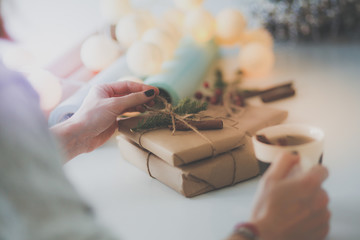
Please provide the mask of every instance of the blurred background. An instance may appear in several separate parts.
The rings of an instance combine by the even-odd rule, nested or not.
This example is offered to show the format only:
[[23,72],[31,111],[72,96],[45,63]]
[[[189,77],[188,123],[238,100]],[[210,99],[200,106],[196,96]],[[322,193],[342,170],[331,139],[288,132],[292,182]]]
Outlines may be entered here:
[[[221,1],[213,0],[204,0],[204,8],[214,14],[225,8],[231,7],[239,9],[247,19],[249,28],[264,26],[272,33],[276,43],[283,42],[301,43],[306,42],[360,42],[360,0],[225,0]],[[107,23],[99,10],[100,0],[5,0],[1,10],[7,23],[7,29],[17,42],[37,55],[39,63],[47,63]],[[173,1],[165,0],[132,0],[131,4],[135,7],[149,10],[156,14],[160,14],[174,5]]]

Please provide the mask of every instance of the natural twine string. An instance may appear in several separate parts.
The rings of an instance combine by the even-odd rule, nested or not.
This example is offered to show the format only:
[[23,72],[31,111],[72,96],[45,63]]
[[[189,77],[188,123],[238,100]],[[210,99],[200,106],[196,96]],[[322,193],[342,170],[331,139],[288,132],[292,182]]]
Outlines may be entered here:
[[[166,115],[170,115],[172,122],[173,132],[172,130],[172,135],[174,135],[176,131],[176,120],[180,121],[181,122],[209,143],[211,148],[212,154],[212,156],[214,156],[216,151],[215,147],[209,138],[208,138],[204,135],[197,129],[186,121],[185,119],[190,118],[188,117],[196,115],[194,114],[187,114],[183,116],[180,115],[175,113],[171,104],[167,102],[167,100],[161,96],[157,96],[158,99],[163,103],[165,107],[162,109],[158,109],[150,107],[145,105],[145,107],[148,111],[166,114]],[[143,134],[142,132],[139,138],[139,143],[141,138]]]
[[[165,109],[157,109],[146,106],[148,111],[165,113],[171,115],[173,129],[172,134],[174,134],[176,130],[176,126],[175,121],[178,120],[184,123],[188,127],[196,133],[207,141],[208,141],[212,149],[212,157],[214,157],[215,149],[211,140],[202,134],[194,127],[188,123],[185,119],[191,116],[194,116],[194,114],[190,114],[181,116],[173,112],[171,104],[168,103],[167,100],[159,96],[157,97],[162,101],[165,106]],[[244,111],[244,108],[236,106],[231,106],[230,95],[226,95],[226,99],[224,99],[224,104],[226,110],[229,116],[232,116],[234,113],[234,109],[240,111]],[[231,183],[228,185],[234,185],[236,182],[236,175],[237,169],[236,164],[236,160],[232,152],[233,151],[228,151],[229,156],[230,155],[233,162],[233,175]],[[150,166],[150,158],[152,154],[151,152],[148,152],[146,160],[147,170],[150,177],[155,178],[151,173]],[[143,147],[141,144],[141,137],[144,133],[149,131],[145,131],[140,134],[139,140],[139,144],[142,149]],[[202,180],[214,189],[218,189],[211,184],[203,180]],[[229,117],[224,119],[230,119]],[[230,103],[226,105],[225,103]],[[209,117],[208,115],[204,117]]]
[[[233,175],[231,183],[220,187],[216,187],[210,183],[202,179],[200,179],[192,175],[193,178],[195,178],[199,181],[203,182],[207,184],[214,190],[221,188],[225,186],[231,186],[235,184],[236,183],[237,167],[236,160],[234,156],[232,151],[229,151],[226,153],[230,155],[233,162]],[[150,166],[150,159],[151,155],[154,155],[150,152],[148,152],[146,160],[147,170],[148,173],[150,177],[156,179],[151,173]],[[194,195],[200,194],[198,193],[194,193]],[[200,193],[202,190],[201,188]]]
[[[173,129],[172,134],[174,134],[176,130],[176,120],[180,121],[209,143],[211,147],[212,151],[212,157],[216,156],[215,155],[215,148],[213,144],[210,139],[205,136],[194,127],[188,123],[185,119],[190,118],[188,117],[196,115],[194,114],[189,114],[182,116],[175,113],[174,112],[171,104],[167,102],[167,100],[160,96],[157,98],[164,104],[165,108],[161,109],[151,108],[153,107],[145,106],[148,111],[166,114],[171,116],[172,121],[172,125]],[[223,100],[225,109],[229,117],[216,117],[231,120],[231,116],[237,111],[243,113],[245,109],[237,106],[231,103],[230,95],[229,91],[225,91],[224,98]],[[228,185],[232,185],[236,183],[236,160],[232,152],[233,151],[228,151],[229,156],[230,155],[233,162],[233,175],[231,183]],[[150,158],[152,154],[151,152],[148,152],[146,160],[147,170],[150,177],[155,178],[151,173],[150,166]],[[141,143],[141,136],[145,133],[152,130],[148,130],[142,132],[139,137],[138,143],[141,148],[145,149]],[[210,185],[214,189],[218,189],[209,183],[203,180],[205,182]],[[235,126],[238,122],[234,120]],[[211,117],[209,116],[202,116],[205,117]]]
[[232,151],[229,151],[229,153],[232,158],[234,167],[233,168],[233,177],[232,181],[230,185],[234,185],[236,180],[236,173],[237,169],[236,164],[236,160],[234,156]]
[[155,179],[155,177],[151,174],[150,167],[150,157],[152,153],[150,152],[148,152],[146,161],[147,167],[147,169],[149,176]]
[[[153,108],[149,106],[145,105],[144,106],[148,111],[157,113],[161,113],[166,114],[171,116],[172,122],[173,131],[172,132],[172,136],[176,130],[176,120],[179,120],[201,137],[209,143],[212,151],[211,157],[215,156],[216,149],[211,140],[204,135],[194,127],[186,121],[187,118],[196,116],[200,117],[200,119],[204,118],[208,118],[223,119],[233,121],[232,127],[238,129],[236,126],[239,123],[231,118],[236,112],[238,117],[239,116],[243,115],[245,111],[245,108],[234,105],[231,101],[229,87],[225,91],[224,97],[225,96],[223,100],[225,109],[227,113],[228,117],[217,116],[217,117],[199,114],[187,114],[182,116],[174,113],[171,105],[166,99],[160,96],[156,97],[164,104],[165,108],[161,109]],[[138,143],[141,148],[146,149],[142,145],[141,140],[142,136],[146,133],[150,131],[155,130],[156,129],[150,129],[142,131],[139,136]]]

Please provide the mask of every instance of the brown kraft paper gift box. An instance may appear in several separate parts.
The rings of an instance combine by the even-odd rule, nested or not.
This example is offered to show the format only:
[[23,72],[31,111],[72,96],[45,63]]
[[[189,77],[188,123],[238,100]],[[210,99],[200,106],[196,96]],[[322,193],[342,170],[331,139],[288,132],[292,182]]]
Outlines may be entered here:
[[[252,135],[258,130],[264,127],[281,123],[287,116],[287,112],[285,111],[263,106],[257,107],[251,106],[247,107],[242,111],[230,117],[226,117],[226,113],[224,107],[212,106],[202,114],[216,118],[221,118],[224,123],[224,128],[217,130],[205,130],[200,132],[212,142],[210,143],[193,131],[176,131],[174,136],[169,129],[159,129],[141,132],[133,132],[129,130],[135,126],[142,116],[118,121],[119,128],[119,132],[124,135],[136,144],[158,156],[162,160],[173,166],[181,166],[202,159],[217,155],[221,153],[229,151],[238,147],[242,144],[242,139],[245,134]],[[216,150],[214,154],[212,147]]]
[[122,154],[124,159],[176,191],[187,197],[192,197],[217,189],[232,185],[250,178],[257,176],[259,172],[257,161],[253,153],[250,137],[246,135],[242,138],[239,144],[240,146],[233,150],[221,154],[214,157],[210,157],[199,161],[178,167],[170,165],[155,155],[137,145],[130,140],[122,133],[117,136],[118,145]]

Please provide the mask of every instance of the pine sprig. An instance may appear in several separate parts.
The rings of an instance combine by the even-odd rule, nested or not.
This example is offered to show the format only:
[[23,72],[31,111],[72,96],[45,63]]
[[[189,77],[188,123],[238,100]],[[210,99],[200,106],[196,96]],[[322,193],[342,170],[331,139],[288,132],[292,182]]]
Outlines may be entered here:
[[154,114],[146,118],[140,120],[135,128],[132,128],[131,131],[138,132],[144,130],[161,128],[170,124],[171,124],[171,117],[165,114],[157,113]]
[[220,70],[216,70],[215,75],[216,76],[214,85],[215,89],[225,89],[227,85],[224,81],[223,78],[222,72]]
[[[162,128],[167,127],[172,124],[172,119],[170,113],[157,111],[154,111],[150,116],[139,121],[136,127],[131,129],[131,131],[136,132],[145,130]],[[207,102],[201,102],[194,100],[189,99],[191,98],[185,98],[178,103],[175,107],[172,107],[171,111],[176,114],[182,116],[188,114],[194,114],[198,113],[207,109]]]
[[192,100],[189,98],[184,98],[186,99],[182,99],[178,104],[178,105],[173,108],[174,113],[179,114],[177,115],[194,114],[199,113],[199,112],[207,109],[207,102],[202,102],[194,100]]

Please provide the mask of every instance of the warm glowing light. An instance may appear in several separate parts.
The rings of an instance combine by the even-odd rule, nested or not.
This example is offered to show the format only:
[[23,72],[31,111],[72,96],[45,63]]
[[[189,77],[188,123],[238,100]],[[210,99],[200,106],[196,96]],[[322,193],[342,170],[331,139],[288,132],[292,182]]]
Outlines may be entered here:
[[203,1],[204,0],[174,0],[176,6],[182,10],[189,11],[187,10],[192,10],[192,9],[200,7]]
[[161,19],[160,19],[157,24],[157,28],[158,28],[163,31],[167,33],[172,39],[175,43],[178,43],[181,38],[183,34],[182,33],[182,28],[180,29],[176,27],[172,24],[168,22],[164,21]]
[[34,56],[28,51],[24,48],[19,46],[12,46],[5,52],[2,58],[4,65],[8,68],[17,71],[21,71],[25,68],[29,67],[30,66],[36,65],[36,61]]
[[174,41],[178,42],[181,38],[183,34],[183,27],[185,15],[184,14],[181,10],[177,9],[171,9],[166,11],[158,21],[157,26],[159,28],[164,31],[165,31],[172,37]]
[[246,45],[240,50],[239,55],[239,68],[244,72],[246,77],[255,77],[253,78],[263,77],[269,74],[273,67],[275,60],[274,51],[273,53],[272,49],[258,43],[252,43],[247,45]]
[[144,34],[142,39],[145,43],[146,42],[152,43],[156,45],[160,48],[164,60],[168,60],[172,58],[176,45],[175,41],[171,38],[171,36],[164,31],[156,28],[154,28],[147,30]]
[[120,55],[120,49],[117,42],[108,37],[104,35],[95,35],[92,36],[84,42],[81,48],[81,59],[84,65],[88,68],[94,71],[101,71],[107,67],[117,59]]
[[140,17],[146,24],[146,27],[147,29],[155,27],[156,23],[156,19],[153,14],[149,11],[148,11],[141,9],[137,9],[133,11],[133,13]]
[[221,44],[228,45],[232,45],[238,42],[239,41],[242,34],[246,27],[246,20],[243,16],[240,11],[233,9],[226,9],[224,10],[223,10],[217,15],[216,20],[216,33],[217,41]]
[[245,30],[240,40],[240,43],[243,45],[251,43],[260,43],[267,47],[272,48],[274,44],[273,38],[270,32],[263,28],[258,28],[260,29],[250,30]]
[[116,37],[120,44],[126,48],[130,47],[133,43],[141,39],[142,36],[145,31],[150,28],[150,23],[146,21],[147,17],[141,15],[141,14],[132,13],[123,17],[118,23],[116,27],[115,34],[116,32]]
[[163,57],[160,48],[156,45],[152,43],[142,41],[138,41],[131,46],[127,51],[126,60],[130,70],[135,74],[142,76],[150,75],[155,74],[160,72],[163,61]]
[[125,15],[130,12],[131,8],[131,6],[128,0],[101,0],[101,4],[100,6],[103,17],[111,24],[115,24]]
[[38,92],[40,99],[40,105],[43,110],[47,111],[51,110],[60,102],[62,95],[62,88],[59,79],[51,73],[47,71],[40,69],[30,69],[27,73],[27,77],[30,82],[34,88]]
[[199,8],[191,11],[185,16],[184,28],[185,32],[189,34],[198,42],[203,43],[201,42],[206,42],[210,40],[214,37],[215,31],[215,19],[210,13],[203,9]]
[[185,17],[184,13],[181,10],[177,9],[169,9],[163,14],[162,19],[162,20],[167,22],[171,24],[178,29],[182,29]]

